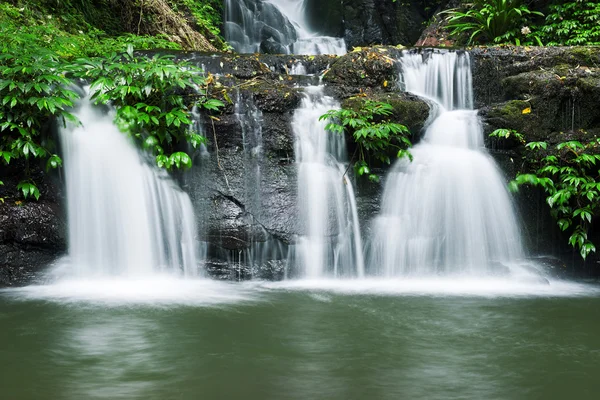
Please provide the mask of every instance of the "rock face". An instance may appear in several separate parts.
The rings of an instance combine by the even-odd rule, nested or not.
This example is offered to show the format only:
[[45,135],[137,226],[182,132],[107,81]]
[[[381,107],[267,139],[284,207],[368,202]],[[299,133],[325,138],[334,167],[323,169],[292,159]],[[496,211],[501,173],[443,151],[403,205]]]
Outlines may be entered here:
[[395,45],[400,44],[409,46],[415,44],[419,38],[424,28],[424,23],[431,15],[431,10],[425,6],[423,2],[413,1],[369,0],[344,0],[343,5],[344,24],[345,32],[344,36],[348,47],[382,44]]
[[4,181],[5,185],[0,187],[0,243],[0,287],[5,286],[21,285],[33,281],[41,270],[63,255],[66,249],[66,223],[60,201],[60,186],[49,183],[39,172],[34,175],[43,197],[39,202],[24,201],[16,196],[16,184],[18,180],[15,175],[17,169],[9,171],[8,176],[0,176],[0,180]]
[[[487,134],[498,128],[513,129],[523,134],[527,142],[546,141],[551,149],[559,143],[574,139],[586,144],[600,136],[600,49],[592,47],[526,48],[493,48],[472,50],[474,77],[473,75],[476,103],[484,120]],[[526,188],[519,196],[520,211],[525,223],[525,235],[533,252],[557,255],[564,259],[580,262],[580,258],[567,243],[568,236],[560,231],[553,220],[549,218],[550,211],[543,192]],[[516,172],[534,172],[538,161],[533,153],[527,151],[518,140],[489,143],[500,158],[506,161],[502,163],[508,176],[513,178]],[[598,257],[593,255],[580,268],[597,272]],[[592,241],[599,242],[600,236],[599,231],[591,231]]]

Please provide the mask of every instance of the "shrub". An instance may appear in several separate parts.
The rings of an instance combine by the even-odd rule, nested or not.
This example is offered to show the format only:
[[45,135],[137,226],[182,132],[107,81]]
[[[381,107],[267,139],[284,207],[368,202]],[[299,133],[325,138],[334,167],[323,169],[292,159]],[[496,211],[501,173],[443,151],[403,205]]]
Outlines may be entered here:
[[466,44],[479,43],[513,43],[519,45],[536,43],[541,45],[541,42],[537,36],[531,34],[531,30],[528,26],[532,17],[544,15],[538,11],[532,11],[520,0],[474,0],[473,3],[465,4],[466,9],[452,9],[445,12],[449,14],[448,25],[450,35],[461,39],[467,37]]
[[529,150],[545,156],[541,158],[538,169],[532,174],[519,174],[510,185],[511,190],[516,191],[520,185],[540,186],[547,194],[546,202],[550,206],[552,214],[561,230],[571,232],[569,239],[569,244],[578,250],[582,258],[586,258],[590,253],[596,251],[596,246],[588,239],[588,232],[594,218],[600,209],[600,172],[598,166],[600,162],[600,138],[585,144],[578,141],[568,141],[556,145],[552,152],[548,153],[548,144],[544,142],[532,142],[525,145]]
[[556,1],[549,6],[549,11],[546,18],[545,23],[539,30],[540,37],[549,45],[587,45],[600,44],[600,3],[596,1],[587,1],[578,0],[574,1]]
[[393,148],[398,158],[406,156],[412,160],[412,156],[407,149],[412,146],[409,136],[410,132],[406,126],[390,121],[389,117],[393,114],[393,107],[388,103],[369,100],[364,100],[358,109],[348,109],[330,110],[319,119],[329,121],[325,129],[334,133],[342,134],[346,132],[351,133],[357,145],[358,159],[354,165],[357,176],[367,175],[371,181],[378,181],[379,177],[371,172],[368,161],[372,158],[387,164],[391,163],[389,153]]

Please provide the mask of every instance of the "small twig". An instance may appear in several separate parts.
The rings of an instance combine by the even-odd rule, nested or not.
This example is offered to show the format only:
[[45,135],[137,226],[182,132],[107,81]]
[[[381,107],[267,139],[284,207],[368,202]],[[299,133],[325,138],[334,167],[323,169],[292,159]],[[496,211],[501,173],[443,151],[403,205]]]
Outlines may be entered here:
[[214,141],[217,164],[219,168],[223,173],[223,174],[228,190],[231,191],[227,176],[220,162],[219,151],[217,140],[216,131],[214,121],[214,119],[210,117],[212,126]]
[[357,146],[350,160],[349,161],[348,165],[342,177],[343,178],[345,178],[356,155],[359,146]]
[[140,15],[138,23],[137,31],[137,35],[140,35],[141,25],[141,23],[143,18],[143,14],[144,0],[141,0],[140,7]]

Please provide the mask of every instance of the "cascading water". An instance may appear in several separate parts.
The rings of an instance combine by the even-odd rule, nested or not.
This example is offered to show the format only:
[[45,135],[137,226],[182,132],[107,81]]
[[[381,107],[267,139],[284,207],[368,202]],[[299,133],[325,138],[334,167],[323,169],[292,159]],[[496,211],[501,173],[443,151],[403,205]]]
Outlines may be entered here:
[[470,62],[468,54],[454,52],[418,54],[405,52],[401,59],[404,87],[409,91],[438,103],[436,119],[429,125],[421,142],[412,149],[413,161],[399,160],[386,180],[381,215],[374,221],[374,235],[371,246],[371,263],[383,276],[443,274],[488,275],[503,272],[516,260],[522,257],[520,234],[504,179],[484,147],[482,126],[473,107]]
[[294,54],[332,54],[341,55],[346,53],[346,46],[343,38],[324,36],[312,31],[309,27],[305,14],[305,0],[225,0],[225,38],[239,53],[257,53],[255,52]]
[[250,245],[248,249],[236,253],[230,261],[248,266],[251,274],[256,269],[272,263],[285,257],[286,253],[282,248],[280,243],[273,239],[263,226],[261,222],[268,211],[264,208],[262,196],[263,190],[263,169],[265,165],[263,134],[263,113],[257,106],[253,96],[245,96],[238,91],[235,103],[235,110],[236,118],[241,128],[244,159],[243,164],[244,175],[243,184],[244,211],[247,220],[251,226]]
[[160,172],[145,163],[131,142],[112,124],[113,117],[93,107],[90,98],[85,98],[75,112],[82,124],[61,129],[60,134],[64,157],[66,178],[69,227],[69,255],[74,274],[79,277],[102,276],[145,276],[160,272],[173,272],[185,275],[195,275],[198,269],[196,234],[193,209],[188,196],[178,188],[165,172]]
[[238,91],[235,106],[235,111],[236,117],[241,127],[242,139],[243,139],[245,176],[244,185],[246,211],[250,212],[255,218],[261,219],[262,209],[261,195],[262,179],[262,173],[261,173],[263,153],[263,143],[262,134],[263,116],[261,111],[257,107],[252,97],[248,99],[242,97]]
[[301,275],[306,278],[317,278],[330,276],[341,277],[364,276],[364,263],[359,223],[353,187],[346,174],[346,148],[343,136],[325,131],[325,121],[319,121],[319,117],[332,109],[339,108],[339,104],[332,98],[324,95],[322,86],[314,86],[305,88],[305,96],[300,107],[294,114],[292,125],[296,139],[295,150],[298,167],[298,195],[299,221],[304,224],[304,232],[294,250],[294,261],[302,271]]

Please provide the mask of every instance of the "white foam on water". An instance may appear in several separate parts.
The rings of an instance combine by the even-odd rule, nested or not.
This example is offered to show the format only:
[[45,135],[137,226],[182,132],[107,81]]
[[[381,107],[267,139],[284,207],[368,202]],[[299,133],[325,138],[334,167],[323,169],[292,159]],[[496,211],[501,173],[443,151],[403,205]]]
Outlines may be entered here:
[[322,292],[346,295],[373,295],[405,297],[410,296],[445,297],[447,296],[496,298],[501,297],[595,297],[600,296],[600,285],[559,280],[553,280],[546,282],[531,280],[517,280],[509,278],[486,278],[482,279],[441,277],[434,278],[386,279],[375,278],[342,280],[338,279],[306,280],[293,280],[278,282],[265,282],[261,284],[262,288],[272,290]]
[[253,289],[254,285],[246,285],[202,279],[184,279],[180,277],[168,275],[154,275],[144,278],[129,278],[83,279],[79,278],[63,279],[55,283],[44,285],[34,285],[26,287],[0,290],[0,295],[4,294],[13,300],[28,301],[40,300],[61,303],[80,303],[105,306],[181,306],[210,307],[258,300],[261,293]]

